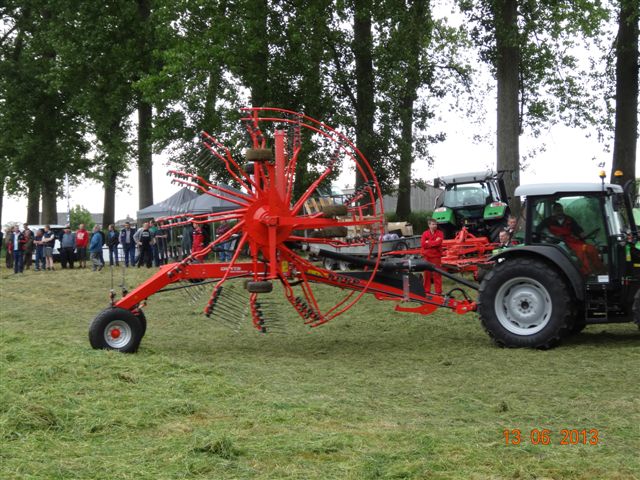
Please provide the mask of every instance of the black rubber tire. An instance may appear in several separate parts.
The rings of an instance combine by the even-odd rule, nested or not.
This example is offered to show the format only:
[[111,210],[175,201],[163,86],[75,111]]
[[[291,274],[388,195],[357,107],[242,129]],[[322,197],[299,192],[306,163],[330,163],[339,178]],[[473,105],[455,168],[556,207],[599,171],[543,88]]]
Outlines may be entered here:
[[346,205],[328,205],[322,207],[321,210],[324,217],[330,218],[340,216],[346,216],[348,213],[348,209]]
[[273,291],[273,283],[270,281],[248,281],[246,284],[246,288],[248,292],[253,293],[269,293]]
[[633,314],[632,319],[633,317],[633,322],[637,324],[640,328],[640,288],[636,293],[634,297],[634,300],[632,310]]
[[136,314],[135,314],[138,318],[141,324],[142,330],[141,334],[143,338],[145,334],[147,327],[147,322],[146,317],[143,311],[142,310],[138,310]]
[[585,320],[583,319],[578,320],[576,319],[573,324],[571,328],[569,333],[570,335],[574,335],[578,334],[583,331],[586,327],[587,325]]
[[268,148],[251,148],[246,150],[245,154],[247,161],[273,161],[274,156],[272,150]]
[[347,237],[348,233],[347,227],[335,226],[337,227],[326,227],[321,230],[315,231],[310,235],[317,238],[340,238]]
[[[115,307],[111,307],[99,313],[92,321],[89,328],[89,339],[91,346],[95,349],[115,350],[124,353],[134,353],[137,351],[144,334],[142,323],[139,317],[133,314],[131,311]],[[125,342],[120,345],[115,341],[108,341],[106,337],[106,331],[109,326],[114,324],[114,322],[118,322],[121,327],[128,331]]]
[[[570,333],[574,320],[573,302],[566,282],[556,269],[540,260],[528,258],[515,258],[497,263],[493,269],[486,274],[480,286],[478,300],[478,313],[484,329],[498,346],[512,348],[522,347],[544,349],[552,348]],[[515,282],[522,278],[520,285],[528,286],[529,290],[520,288],[514,283],[514,295],[521,290],[520,310],[527,314],[526,310],[535,309],[535,302],[530,299],[539,294],[546,296],[550,304],[550,310],[547,314],[548,318],[540,329],[530,334],[521,334],[528,329],[510,323],[508,319],[504,318],[505,312],[497,310],[496,301],[497,296],[502,294],[501,287],[507,288],[510,282]],[[509,325],[509,329],[500,321],[499,316]],[[516,304],[518,297],[514,297],[511,303]],[[536,294],[526,297],[533,290]],[[516,316],[519,311],[511,314]]]

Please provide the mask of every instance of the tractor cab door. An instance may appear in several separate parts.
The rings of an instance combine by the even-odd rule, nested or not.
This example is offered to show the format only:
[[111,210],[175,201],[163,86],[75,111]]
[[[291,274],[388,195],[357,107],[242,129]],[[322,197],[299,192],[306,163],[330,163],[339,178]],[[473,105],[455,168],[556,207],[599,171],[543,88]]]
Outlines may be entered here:
[[567,255],[585,277],[591,278],[598,282],[608,283],[611,255],[608,229],[604,221],[604,203],[601,195],[568,193],[545,197],[539,197],[527,198],[529,213],[531,217],[530,243],[535,244],[554,245]]
[[612,278],[621,280],[624,278],[628,279],[632,282],[624,282],[625,284],[629,283],[640,284],[640,241],[634,237],[634,233],[637,229],[630,206],[625,201],[623,195],[618,194],[606,198],[605,207],[606,218],[611,237],[612,255]]

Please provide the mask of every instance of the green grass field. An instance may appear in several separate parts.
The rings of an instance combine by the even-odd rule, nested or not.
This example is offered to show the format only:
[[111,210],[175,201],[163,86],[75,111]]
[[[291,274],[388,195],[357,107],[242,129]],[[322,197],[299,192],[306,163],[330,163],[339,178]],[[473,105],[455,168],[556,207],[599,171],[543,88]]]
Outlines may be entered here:
[[[478,479],[640,479],[640,334],[636,325],[592,326],[552,351],[509,350],[493,347],[474,314],[459,316],[443,311],[427,317],[393,313],[392,304],[366,297],[353,309],[327,325],[309,332],[288,308],[279,313],[290,329],[287,335],[260,335],[250,329],[248,318],[237,334],[200,314],[207,297],[192,305],[180,291],[151,297],[147,308],[148,330],[137,355],[91,350],[87,338],[88,322],[107,304],[110,273],[84,270],[13,274],[0,269],[1,332],[0,479],[153,479],[176,478],[370,479],[381,478]],[[561,429],[598,430],[598,445],[561,445]],[[551,430],[549,445],[532,444],[531,429]],[[127,284],[134,287],[151,273],[145,269],[128,272]],[[521,429],[521,445],[505,445],[504,430]],[[335,292],[327,288],[323,297],[330,301]]]

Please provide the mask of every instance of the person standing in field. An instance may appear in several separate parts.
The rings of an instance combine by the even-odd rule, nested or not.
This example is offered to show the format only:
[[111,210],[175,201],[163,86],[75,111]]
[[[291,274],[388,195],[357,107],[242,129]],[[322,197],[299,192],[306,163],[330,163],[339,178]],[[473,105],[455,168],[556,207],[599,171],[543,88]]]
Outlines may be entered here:
[[[219,245],[219,258],[221,262],[230,261],[232,257],[231,246],[231,240],[227,240]],[[216,230],[216,234],[218,238],[222,236],[228,232],[232,228],[230,223],[226,221],[222,221]]]
[[23,231],[25,237],[24,252],[24,269],[29,270],[31,269],[33,259],[34,241],[33,232],[28,228]]
[[11,236],[11,244],[13,259],[14,274],[23,273],[24,267],[24,245],[26,241],[25,236],[20,230],[17,225],[13,227],[13,232]]
[[106,240],[109,251],[109,258],[110,266],[114,266],[114,258],[115,260],[115,265],[119,266],[118,250],[119,240],[119,234],[116,230],[114,225],[110,224],[108,227],[107,236]]
[[156,242],[156,246],[158,253],[159,265],[163,265],[168,263],[168,229],[163,228],[164,222],[160,221],[156,224],[158,228],[155,235]]
[[131,267],[135,266],[135,257],[136,243],[134,239],[135,231],[131,226],[130,222],[125,222],[125,226],[120,233],[120,244],[122,245],[124,257],[125,265],[127,267],[131,266]]
[[100,233],[99,226],[95,224],[93,231],[90,242],[89,251],[92,264],[92,271],[98,271],[102,270],[103,266],[101,260],[103,242],[102,241],[102,236]]
[[184,259],[191,254],[192,244],[193,229],[190,223],[183,226],[182,235],[181,245],[182,249],[182,255]]
[[61,267],[64,269],[68,268],[73,269],[74,267],[74,253],[76,242],[76,238],[75,234],[71,230],[70,225],[66,225],[62,236],[60,242],[60,255]]
[[4,242],[5,242],[6,254],[5,258],[6,264],[7,269],[13,269],[13,259],[12,250],[13,250],[11,241],[12,235],[12,229],[8,227],[5,231]]
[[49,225],[45,225],[44,229],[43,238],[42,242],[43,242],[45,258],[46,262],[46,269],[53,271],[54,269],[53,254],[53,250],[55,242],[55,233],[51,230]]
[[139,258],[138,256],[137,266],[140,267],[144,264],[150,269],[152,265],[152,243],[154,243],[154,239],[149,228],[149,223],[145,222],[141,228],[134,235],[134,239],[139,248]]
[[[421,247],[424,259],[436,266],[440,266],[442,257],[442,245],[444,238],[443,233],[438,228],[437,221],[432,218],[428,218],[428,228],[423,234],[421,238]],[[424,288],[426,294],[431,293],[431,287],[432,279],[435,286],[435,294],[442,294],[442,276],[436,272],[424,271]]]
[[44,229],[38,229],[34,238],[34,242],[36,255],[35,262],[35,271],[44,271],[46,268],[46,262],[45,258],[43,238],[44,238]]
[[85,224],[80,224],[78,229],[76,232],[76,245],[77,257],[79,264],[79,268],[86,268],[87,251],[87,247],[89,243],[89,232],[85,228]]
[[508,218],[507,222],[507,226],[505,230],[509,235],[509,241],[513,241],[513,237],[517,229],[517,219],[515,216],[511,215]]
[[192,242],[191,253],[196,254],[204,249],[205,241],[205,235],[202,229],[200,224],[194,221],[192,224],[193,228],[192,237]]

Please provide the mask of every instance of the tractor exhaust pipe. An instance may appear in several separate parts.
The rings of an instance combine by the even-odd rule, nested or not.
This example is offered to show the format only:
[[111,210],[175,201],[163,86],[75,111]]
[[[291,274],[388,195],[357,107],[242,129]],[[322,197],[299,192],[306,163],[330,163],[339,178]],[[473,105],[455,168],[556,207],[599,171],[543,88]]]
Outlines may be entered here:
[[[438,273],[445,277],[474,290],[479,290],[478,284],[459,277],[439,268],[433,264],[424,260],[402,259],[401,260],[385,261],[381,261],[379,265],[379,270],[386,272],[417,272],[430,271]],[[374,260],[320,249],[317,255],[336,260],[345,261],[354,265],[375,267],[378,263]]]

